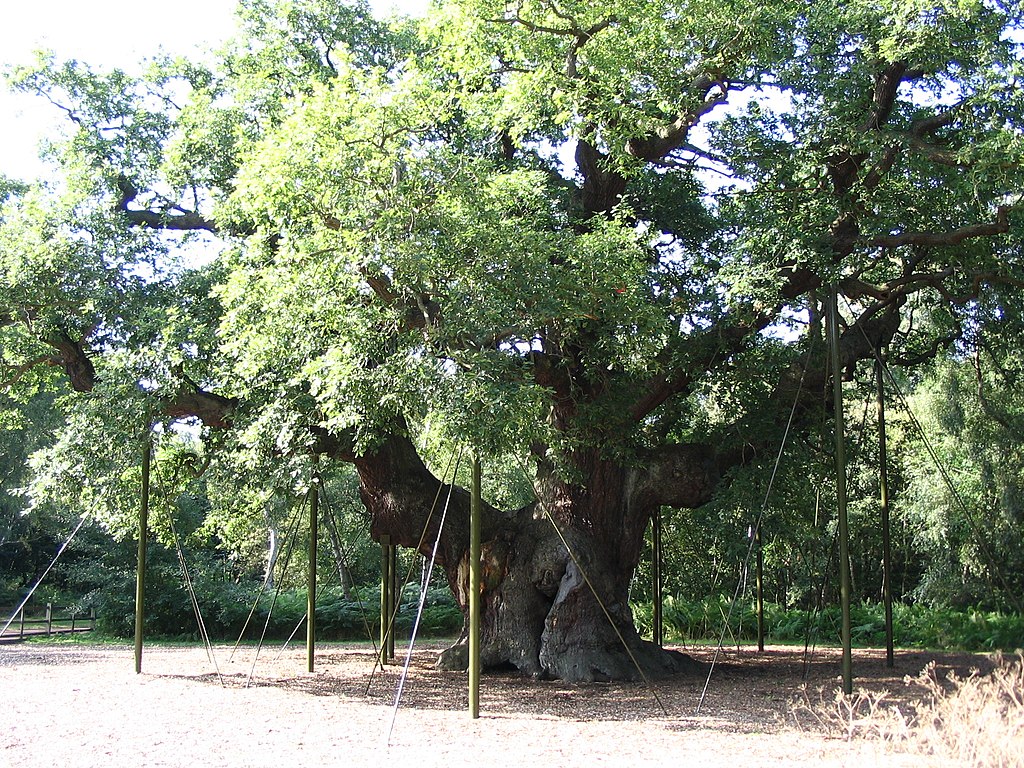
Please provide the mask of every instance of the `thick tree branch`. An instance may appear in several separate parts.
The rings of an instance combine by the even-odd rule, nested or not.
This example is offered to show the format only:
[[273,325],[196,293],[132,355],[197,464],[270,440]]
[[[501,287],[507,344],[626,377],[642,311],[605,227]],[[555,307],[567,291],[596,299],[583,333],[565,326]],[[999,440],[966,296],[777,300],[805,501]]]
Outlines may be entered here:
[[116,181],[120,196],[115,206],[115,210],[123,214],[132,225],[153,229],[180,231],[206,231],[216,234],[218,229],[215,223],[196,212],[184,210],[171,205],[160,211],[128,208],[130,204],[138,197],[139,192],[129,179],[120,175]]
[[700,94],[701,101],[695,109],[680,114],[670,123],[658,129],[649,136],[633,138],[627,141],[625,149],[628,154],[638,159],[650,162],[661,160],[674,150],[686,144],[690,130],[699,123],[704,116],[726,101],[728,94],[728,84],[702,75],[693,81],[691,88]]
[[877,302],[864,311],[860,317],[869,317],[887,307],[894,302],[903,300],[913,293],[929,286],[940,290],[944,281],[955,274],[953,267],[937,271],[917,273],[909,271],[903,276],[881,285],[875,285],[853,277],[842,280],[840,286],[843,295],[850,299],[858,300],[868,296]]
[[[717,362],[726,360],[742,350],[752,337],[772,323],[785,303],[822,284],[820,276],[805,267],[794,267],[785,271],[785,279],[779,290],[783,302],[773,307],[751,307],[750,317],[744,321],[733,321],[728,327],[721,324],[698,335],[680,336],[677,340],[678,345],[685,345],[689,361],[685,367],[673,366],[667,373],[660,373],[648,380],[640,389],[640,394],[628,411],[635,422],[640,421],[670,399],[689,390],[695,380],[689,371],[706,371]],[[668,367],[677,346],[671,345],[665,350],[663,364]]]
[[46,343],[56,349],[58,354],[58,363],[64,370],[73,389],[78,392],[91,392],[96,382],[96,374],[94,366],[85,351],[82,340],[73,340],[63,329],[59,329],[52,337],[45,339]]
[[896,365],[909,368],[915,367],[931,361],[938,355],[940,351],[948,349],[963,335],[959,332],[939,336],[932,340],[928,347],[913,354],[903,353],[890,354],[888,361],[891,365]]
[[238,404],[238,400],[202,390],[183,386],[172,399],[165,401],[163,408],[164,415],[171,419],[194,417],[198,419],[206,426],[217,428],[228,428],[231,424],[233,411]]
[[871,169],[864,178],[863,185],[865,189],[872,190],[878,187],[881,182],[891,169],[901,154],[901,146],[898,144],[891,144],[885,151],[881,159]]
[[920,139],[933,135],[938,131],[943,128],[953,124],[957,115],[963,108],[963,104],[958,104],[948,109],[925,118],[918,119],[911,124],[910,131],[911,136]]
[[694,381],[688,370],[678,369],[669,374],[660,374],[646,382],[643,393],[639,399],[633,403],[629,410],[630,416],[634,422],[639,422],[646,416],[675,395],[688,390]]
[[577,143],[575,154],[578,169],[583,179],[581,194],[581,202],[584,212],[589,214],[609,213],[619,202],[626,187],[626,179],[608,166],[607,156],[586,139],[580,139]]
[[173,370],[180,383],[178,389],[172,397],[164,399],[162,409],[165,416],[172,419],[192,417],[197,418],[205,425],[214,428],[226,428],[231,426],[232,416],[239,402],[238,398],[231,398],[207,391],[185,374],[180,365]]
[[0,390],[10,388],[20,380],[27,373],[40,365],[61,366],[61,360],[51,355],[42,355],[15,366],[11,366],[6,370],[10,371],[9,376],[0,382]]
[[[390,534],[393,544],[414,549],[429,556],[438,534],[444,507],[445,526],[438,555],[439,564],[448,565],[459,560],[468,546],[468,538],[462,535],[469,527],[469,493],[461,488],[442,483],[424,464],[415,446],[402,430],[397,429],[379,446],[351,459],[360,478],[360,495],[372,518],[371,534],[375,540],[382,534]],[[492,538],[502,523],[507,523],[510,517],[484,502],[482,510],[484,540]]]
[[[191,417],[199,418],[205,425],[217,428],[224,428],[230,426],[232,414],[239,400],[207,392],[178,369],[175,372],[182,383],[174,396],[163,400],[162,409],[165,416],[172,419]],[[82,393],[92,392],[97,382],[96,371],[85,350],[84,339],[76,341],[62,328],[44,341],[58,352],[55,356],[41,356],[21,366],[15,379],[4,383],[5,386],[13,383],[31,367],[42,364],[59,366],[63,369],[73,390]]]
[[562,361],[548,353],[540,352],[531,352],[532,369],[535,383],[541,387],[550,390],[554,396],[554,410],[552,415],[556,422],[555,426],[559,428],[566,427],[568,420],[576,413],[576,402],[574,397],[571,374]]
[[861,131],[878,131],[888,121],[892,113],[899,88],[901,84],[918,78],[925,74],[924,70],[918,69],[910,69],[905,62],[897,61],[890,63],[881,71],[876,74],[871,106],[867,117],[860,127]]
[[700,444],[678,444],[661,447],[655,456],[650,457],[649,469],[639,480],[634,503],[653,507],[666,506],[681,508],[696,508],[708,502],[719,484],[720,474],[716,452],[711,446]]
[[965,226],[944,232],[909,232],[896,235],[868,238],[863,242],[866,246],[878,248],[896,248],[909,245],[931,247],[958,245],[968,239],[1004,234],[1009,231],[1009,216],[1012,206],[1002,205],[997,208],[995,221]]
[[580,32],[576,35],[570,46],[566,56],[566,73],[569,78],[574,79],[578,76],[578,59],[579,53],[583,46],[602,30],[612,25],[616,21],[613,17],[594,25],[588,29]]

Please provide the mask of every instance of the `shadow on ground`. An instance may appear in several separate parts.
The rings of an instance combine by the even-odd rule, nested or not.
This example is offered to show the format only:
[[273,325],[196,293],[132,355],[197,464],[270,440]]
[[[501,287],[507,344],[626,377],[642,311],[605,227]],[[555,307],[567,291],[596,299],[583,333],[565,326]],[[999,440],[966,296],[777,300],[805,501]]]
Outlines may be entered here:
[[[570,685],[559,681],[537,681],[507,670],[485,673],[481,683],[481,712],[491,717],[518,716],[584,721],[664,719],[671,728],[699,727],[754,733],[771,732],[793,724],[794,709],[807,702],[830,700],[841,683],[841,653],[836,649],[769,648],[763,654],[750,647],[717,652],[712,648],[687,649],[705,670],[658,681],[650,687],[642,683]],[[373,649],[327,646],[318,651],[314,674],[307,673],[305,651],[292,650],[271,660],[218,660],[218,671],[158,675],[212,685],[282,689],[393,708],[403,672],[404,657],[382,669],[374,663]],[[951,673],[964,677],[974,670],[987,671],[993,666],[987,655],[914,651],[897,652],[894,668],[886,667],[884,651],[860,648],[854,652],[855,688],[875,693],[885,691],[890,700],[912,701],[923,696],[923,689],[913,682],[928,663],[934,662],[940,679]],[[404,709],[454,711],[468,708],[467,675],[433,669],[436,648],[415,651],[404,680],[399,706]]]

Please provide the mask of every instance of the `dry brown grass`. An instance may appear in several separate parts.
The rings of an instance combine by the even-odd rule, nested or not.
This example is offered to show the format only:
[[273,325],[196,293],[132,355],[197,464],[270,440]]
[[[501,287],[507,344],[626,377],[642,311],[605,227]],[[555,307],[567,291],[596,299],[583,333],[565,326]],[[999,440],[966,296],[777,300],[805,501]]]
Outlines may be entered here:
[[954,765],[975,768],[1024,768],[1024,654],[1012,658],[994,657],[992,670],[984,675],[975,670],[964,677],[951,672],[944,676],[938,674],[933,661],[915,678],[906,677],[906,685],[917,690],[917,698],[896,700],[887,692],[856,691],[851,696],[839,691],[829,700],[819,691],[816,701],[805,691],[792,710],[798,724],[815,726],[845,740],[868,739],[881,741],[895,751],[917,756],[936,765]]

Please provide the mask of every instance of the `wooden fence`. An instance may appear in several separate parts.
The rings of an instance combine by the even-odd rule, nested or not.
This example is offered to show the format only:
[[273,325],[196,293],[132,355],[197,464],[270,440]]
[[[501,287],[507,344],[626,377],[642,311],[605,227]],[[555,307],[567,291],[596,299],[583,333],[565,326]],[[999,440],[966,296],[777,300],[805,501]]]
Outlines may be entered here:
[[17,642],[31,636],[48,636],[90,631],[95,628],[95,609],[90,609],[89,613],[84,615],[71,612],[61,616],[55,612],[51,603],[47,603],[44,616],[27,616],[23,606],[6,631],[0,634],[0,643]]

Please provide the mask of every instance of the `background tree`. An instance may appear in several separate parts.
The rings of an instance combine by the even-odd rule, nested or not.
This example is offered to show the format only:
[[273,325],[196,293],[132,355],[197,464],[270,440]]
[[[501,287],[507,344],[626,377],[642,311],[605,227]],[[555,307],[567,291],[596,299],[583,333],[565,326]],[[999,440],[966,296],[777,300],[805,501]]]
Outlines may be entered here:
[[1021,506],[1020,406],[1019,388],[1014,385],[1021,364],[1015,342],[1012,350],[1001,346],[1008,341],[1004,328],[975,337],[973,354],[943,361],[911,400],[930,443],[910,455],[908,501],[927,566],[916,597],[931,604],[1019,610],[1024,534]]

